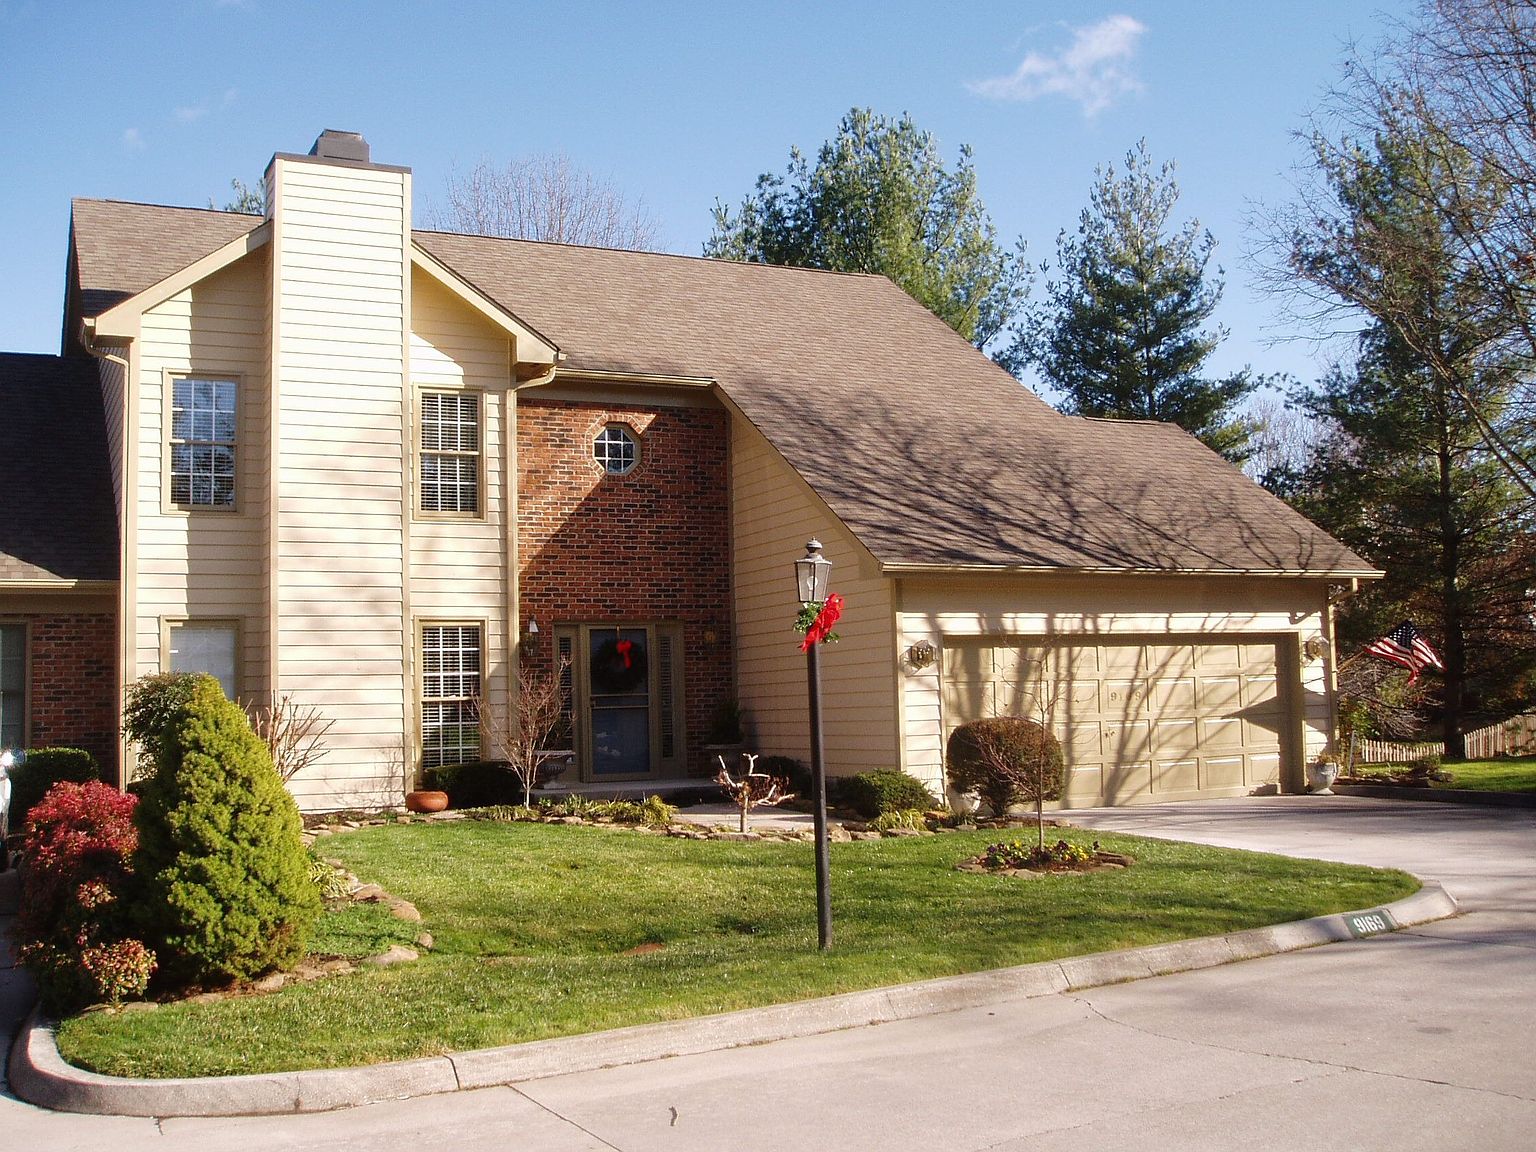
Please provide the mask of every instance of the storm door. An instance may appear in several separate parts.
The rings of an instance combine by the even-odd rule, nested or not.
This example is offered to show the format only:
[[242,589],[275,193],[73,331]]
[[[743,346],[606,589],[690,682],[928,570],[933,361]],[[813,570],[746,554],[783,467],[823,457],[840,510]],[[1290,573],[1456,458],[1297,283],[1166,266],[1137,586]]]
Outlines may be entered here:
[[675,625],[622,623],[559,626],[556,639],[559,656],[569,663],[569,708],[582,777],[589,782],[642,780],[682,772],[685,763],[681,718],[681,629]]

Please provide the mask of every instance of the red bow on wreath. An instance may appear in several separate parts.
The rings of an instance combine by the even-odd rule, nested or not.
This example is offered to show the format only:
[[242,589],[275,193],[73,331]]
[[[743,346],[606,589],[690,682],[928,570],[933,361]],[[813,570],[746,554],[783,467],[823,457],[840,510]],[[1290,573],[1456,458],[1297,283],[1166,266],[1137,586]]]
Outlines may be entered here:
[[632,659],[631,652],[634,646],[632,641],[628,640],[619,640],[616,645],[616,650],[622,659],[624,668],[628,670],[632,668]]
[[806,631],[805,636],[800,647],[801,653],[809,652],[812,645],[826,641],[840,618],[845,600],[838,593],[831,593],[822,605]]

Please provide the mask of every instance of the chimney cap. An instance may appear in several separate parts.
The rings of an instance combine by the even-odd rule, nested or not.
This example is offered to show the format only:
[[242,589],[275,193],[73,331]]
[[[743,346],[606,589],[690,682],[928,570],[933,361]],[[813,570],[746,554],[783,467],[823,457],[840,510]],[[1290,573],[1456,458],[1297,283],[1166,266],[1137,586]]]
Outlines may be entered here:
[[361,133],[330,129],[326,129],[318,136],[308,155],[316,157],[357,162],[366,164],[370,162],[370,147]]

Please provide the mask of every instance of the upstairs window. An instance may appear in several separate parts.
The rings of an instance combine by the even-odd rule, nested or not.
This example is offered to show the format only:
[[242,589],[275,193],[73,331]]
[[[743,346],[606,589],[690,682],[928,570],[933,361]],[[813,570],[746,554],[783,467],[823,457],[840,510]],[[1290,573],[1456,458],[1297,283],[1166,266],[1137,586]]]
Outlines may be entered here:
[[639,446],[633,431],[622,425],[609,425],[598,434],[593,443],[593,455],[596,462],[610,475],[624,475],[632,471],[639,461]]
[[234,508],[236,488],[237,386],[234,380],[196,377],[176,377],[171,380],[171,405],[169,451],[170,504],[179,508]]
[[476,514],[480,513],[481,430],[480,394],[471,392],[423,392],[420,405],[420,457],[419,461],[420,511],[424,513]]

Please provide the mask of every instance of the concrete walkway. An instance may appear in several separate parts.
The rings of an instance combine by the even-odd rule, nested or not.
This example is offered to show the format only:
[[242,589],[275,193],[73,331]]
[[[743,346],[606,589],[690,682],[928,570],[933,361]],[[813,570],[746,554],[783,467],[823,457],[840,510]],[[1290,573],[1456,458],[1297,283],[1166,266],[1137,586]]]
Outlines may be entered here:
[[1033,1149],[1054,1141],[1095,1148],[1516,1149],[1532,1146],[1536,1109],[1536,821],[1532,814],[1347,800],[1281,799],[1072,814],[1084,824],[1335,859],[1400,865],[1446,882],[1470,914],[1405,933],[1200,971],[764,1045],[315,1116],[163,1121],[55,1115],[0,1098],[0,1132],[17,1148],[187,1149],[437,1147],[504,1149],[775,1149],[816,1146],[843,1149]]

